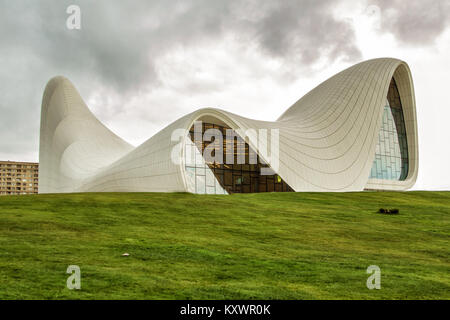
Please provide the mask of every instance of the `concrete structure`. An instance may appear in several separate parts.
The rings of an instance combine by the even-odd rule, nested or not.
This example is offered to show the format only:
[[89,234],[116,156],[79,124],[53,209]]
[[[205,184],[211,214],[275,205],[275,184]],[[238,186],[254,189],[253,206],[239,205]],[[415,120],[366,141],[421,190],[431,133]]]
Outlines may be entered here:
[[5,161],[0,161],[0,195],[10,195],[33,194],[38,194],[38,189],[39,163]]
[[[105,192],[110,191],[127,192],[167,192],[184,191],[204,193],[256,192],[261,191],[360,191],[365,189],[386,190],[406,190],[415,184],[418,170],[418,149],[416,111],[413,83],[408,64],[396,59],[382,58],[362,62],[337,74],[310,91],[273,122],[253,120],[222,110],[211,108],[197,110],[175,121],[136,148],[121,139],[100,123],[90,111],[70,81],[61,76],[50,80],[45,90],[42,103],[40,147],[40,169],[39,192],[44,193],[67,192]],[[255,152],[262,165],[233,164],[216,164],[201,157],[208,144],[190,140],[194,135],[192,128],[196,121],[202,121],[202,133],[211,128],[223,132],[229,127],[241,139],[246,160]],[[263,150],[270,144],[257,136],[262,129],[278,133],[278,163],[273,173],[263,177],[257,172],[273,162]],[[223,147],[231,140],[224,139]]]

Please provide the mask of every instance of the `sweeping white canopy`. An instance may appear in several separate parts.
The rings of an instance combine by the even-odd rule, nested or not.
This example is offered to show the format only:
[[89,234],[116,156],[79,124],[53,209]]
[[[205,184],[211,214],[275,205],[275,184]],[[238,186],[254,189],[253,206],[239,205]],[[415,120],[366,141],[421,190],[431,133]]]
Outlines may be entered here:
[[[335,75],[312,90],[285,111],[280,118],[272,122],[252,120],[222,110],[211,108],[200,109],[177,120],[136,148],[127,143],[104,126],[90,111],[71,82],[60,75],[50,80],[43,94],[40,136],[40,162],[39,193],[87,192],[145,192],[152,191],[165,192],[188,191],[185,179],[183,160],[177,164],[171,160],[171,154],[178,141],[172,141],[171,136],[175,129],[189,129],[195,120],[202,119],[224,123],[231,128],[243,133],[248,129],[278,129],[280,146],[278,175],[296,191],[358,191],[366,189],[404,190],[413,186],[417,177],[418,161],[417,124],[413,83],[408,65],[402,61],[390,58],[380,58],[359,63]],[[397,85],[403,109],[408,145],[409,170],[405,181],[369,179],[389,85],[393,77]],[[250,143],[251,147],[258,151],[258,147]]]

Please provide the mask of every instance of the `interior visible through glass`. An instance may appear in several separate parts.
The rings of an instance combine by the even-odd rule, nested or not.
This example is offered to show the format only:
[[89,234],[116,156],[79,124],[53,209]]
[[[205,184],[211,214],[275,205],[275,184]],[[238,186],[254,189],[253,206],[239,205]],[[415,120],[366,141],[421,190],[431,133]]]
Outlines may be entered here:
[[[231,128],[221,125],[209,123],[202,123],[202,135],[209,129],[217,129],[222,133],[223,139],[223,163],[217,163],[214,161],[207,162],[202,155],[206,147],[212,144],[214,151],[219,149],[219,142],[211,141],[201,141],[196,145],[194,142],[194,126],[191,127],[188,137],[186,138],[185,153],[185,162],[186,178],[189,189],[193,192],[203,194],[250,193],[263,192],[288,192],[293,190],[278,174],[268,175],[261,175],[261,168],[268,167],[243,139],[238,136],[234,137],[234,142],[227,140],[226,130]],[[231,156],[230,145],[234,145],[234,160],[232,164],[227,164],[225,160],[229,152]],[[242,151],[245,156],[245,163],[238,164],[237,157],[242,156]]]
[[401,102],[397,87],[394,79],[392,79],[390,85],[386,102],[383,113],[382,124],[379,132],[377,145],[376,146],[375,157],[369,178],[373,179],[396,180],[405,180],[408,173],[408,149],[405,125]]

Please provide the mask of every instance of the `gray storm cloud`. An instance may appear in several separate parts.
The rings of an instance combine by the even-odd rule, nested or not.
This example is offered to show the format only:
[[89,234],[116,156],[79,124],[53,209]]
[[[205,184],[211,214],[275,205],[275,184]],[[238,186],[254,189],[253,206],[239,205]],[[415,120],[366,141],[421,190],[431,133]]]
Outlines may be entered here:
[[[331,10],[335,1],[283,1],[275,4],[270,1],[214,1],[208,0],[167,2],[169,1],[75,1],[81,7],[82,17],[82,30],[73,32],[65,29],[65,8],[74,1],[30,1],[2,2],[1,23],[6,26],[2,39],[7,38],[3,46],[16,46],[16,50],[20,50],[38,58],[42,64],[46,64],[58,69],[87,73],[99,78],[102,82],[119,90],[134,88],[145,82],[158,80],[153,63],[156,58],[179,46],[193,46],[212,41],[219,42],[226,35],[236,36],[260,47],[265,54],[289,61],[309,64],[326,55],[332,61],[339,58],[354,60],[360,58],[360,53],[355,45],[352,27],[347,22],[339,21],[332,16]],[[260,15],[255,18],[254,11],[261,11]]]
[[[209,0],[187,1],[76,1],[22,0],[14,1],[0,0],[0,31],[1,35],[0,58],[1,73],[0,78],[0,111],[4,116],[0,118],[1,137],[0,144],[0,153],[8,155],[21,154],[37,150],[40,100],[46,82],[55,75],[62,74],[73,80],[85,96],[95,91],[97,84],[121,94],[134,94],[143,87],[160,86],[155,60],[176,49],[185,47],[200,47],[205,44],[221,43],[225,37],[231,37],[244,46],[259,48],[262,55],[280,60],[289,67],[307,66],[325,57],[332,61],[339,59],[353,61],[360,58],[360,53],[355,44],[352,26],[334,17],[332,13],[333,5],[338,1],[215,1]],[[65,23],[67,18],[66,9],[71,3],[81,7],[82,29],[78,31],[68,30]]]
[[350,61],[360,60],[361,54],[355,43],[353,27],[347,22],[338,20],[333,16],[331,10],[337,1],[280,1],[277,7],[271,10],[253,25],[259,44],[264,51],[271,55],[288,59],[308,65],[315,62],[322,57],[326,57],[331,61],[340,58]]
[[[361,60],[362,56],[355,41],[354,25],[348,21],[335,15],[334,8],[343,2],[336,0],[237,1],[233,0],[162,1],[60,0],[20,0],[14,1],[0,0],[0,114],[5,115],[0,118],[0,155],[14,157],[37,151],[40,107],[42,92],[47,81],[52,77],[59,74],[65,75],[75,83],[85,98],[100,89],[113,91],[120,96],[137,96],[144,90],[165,86],[158,73],[157,61],[175,51],[192,48],[198,49],[223,45],[226,39],[233,39],[235,45],[242,47],[243,54],[250,48],[263,57],[278,60],[283,67],[272,75],[280,79],[287,78],[291,81],[304,74],[296,70],[307,70],[314,73],[313,65],[320,60],[330,63],[341,61],[352,63]],[[407,1],[407,11],[405,1],[374,0],[367,2],[380,6],[383,31],[393,33],[400,41],[413,44],[430,44],[447,26],[449,8],[446,1]],[[75,31],[66,29],[66,8],[72,4],[80,5],[83,29]],[[203,92],[212,86],[206,82],[202,88],[197,84],[189,85],[189,75],[172,75],[186,78],[186,88],[195,88]],[[104,113],[113,114],[120,111],[122,101],[115,101],[116,105],[98,111],[100,116]],[[241,64],[235,68],[247,68]]]
[[399,42],[406,45],[421,46],[434,44],[436,39],[450,24],[450,1],[446,0],[435,0],[431,1],[423,0],[411,0],[407,1],[401,0],[373,0],[370,2],[380,8],[380,16],[381,28],[383,32],[387,32],[393,34]]

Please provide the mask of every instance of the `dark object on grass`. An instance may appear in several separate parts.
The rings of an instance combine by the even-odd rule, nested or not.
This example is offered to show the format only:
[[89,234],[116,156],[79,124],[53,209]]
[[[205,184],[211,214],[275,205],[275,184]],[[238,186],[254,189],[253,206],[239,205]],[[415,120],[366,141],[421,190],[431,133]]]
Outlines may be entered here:
[[380,208],[379,211],[379,213],[390,214],[397,214],[399,213],[399,209],[390,209]]

